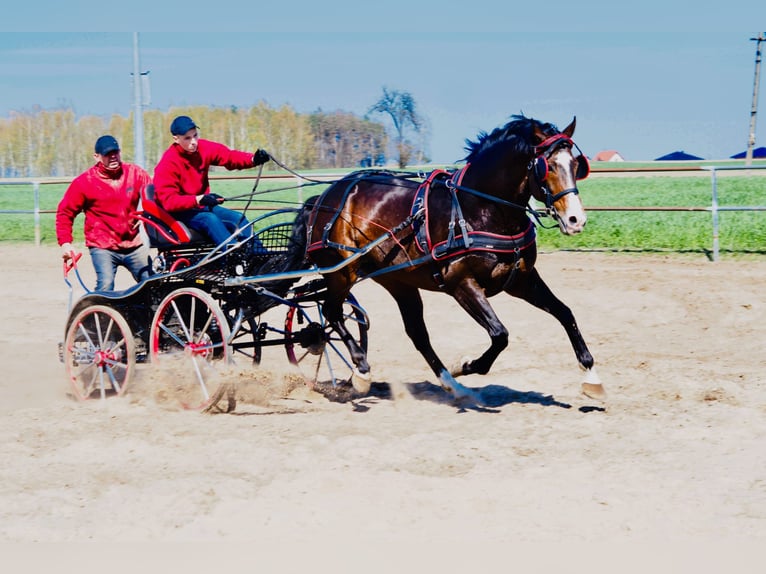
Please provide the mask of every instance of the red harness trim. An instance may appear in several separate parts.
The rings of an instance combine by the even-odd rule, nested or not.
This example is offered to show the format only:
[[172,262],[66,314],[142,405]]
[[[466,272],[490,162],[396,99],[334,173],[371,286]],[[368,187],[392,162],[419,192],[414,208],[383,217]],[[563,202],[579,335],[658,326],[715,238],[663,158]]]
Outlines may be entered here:
[[564,134],[556,134],[546,139],[542,142],[535,146],[535,153],[538,155],[542,153],[551,147],[557,142],[562,141],[572,143],[571,138]]
[[[449,171],[438,169],[431,172],[428,177],[418,188],[413,199],[413,204],[412,213],[416,212],[416,203],[422,199],[422,205],[425,210],[424,219],[424,227],[425,245],[428,251],[433,254],[434,245],[431,238],[430,227],[430,211],[428,207],[431,187],[436,178],[443,175],[450,175]],[[460,186],[464,176],[470,164],[468,164],[451,175],[448,186]],[[421,251],[425,253],[422,243],[418,240],[418,246]]]
[[452,257],[478,251],[494,253],[517,253],[527,248],[536,242],[536,230],[531,220],[526,229],[522,232],[510,236],[478,231],[470,231],[469,235],[473,240],[472,244],[467,248],[451,251],[446,249],[443,255],[439,256],[436,252],[441,246],[446,245],[446,241],[441,242],[433,246],[430,251],[434,259],[438,261],[448,259]]

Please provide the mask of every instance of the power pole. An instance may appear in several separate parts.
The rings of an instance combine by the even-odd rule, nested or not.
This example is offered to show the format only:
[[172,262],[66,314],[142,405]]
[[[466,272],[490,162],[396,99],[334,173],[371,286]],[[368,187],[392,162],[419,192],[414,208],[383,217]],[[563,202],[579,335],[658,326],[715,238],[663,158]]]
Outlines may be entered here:
[[135,156],[134,163],[145,168],[143,119],[142,106],[142,77],[140,71],[139,51],[138,32],[133,32],[133,64],[134,68],[133,75],[134,103],[134,136]]
[[761,42],[766,40],[766,36],[760,34],[754,38],[750,38],[751,41],[756,41],[756,50],[755,69],[753,93],[753,97],[751,109],[750,126],[745,165],[748,166],[752,165],[753,151],[755,140],[756,121],[760,72],[761,56]]

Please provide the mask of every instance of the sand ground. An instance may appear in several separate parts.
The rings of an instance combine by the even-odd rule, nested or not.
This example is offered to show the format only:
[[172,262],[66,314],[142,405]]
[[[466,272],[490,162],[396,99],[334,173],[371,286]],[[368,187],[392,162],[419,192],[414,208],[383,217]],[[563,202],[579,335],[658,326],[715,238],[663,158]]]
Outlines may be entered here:
[[[370,352],[374,384],[369,397],[336,403],[317,393],[284,385],[290,373],[282,349],[269,349],[256,373],[248,366],[237,376],[244,397],[233,414],[202,415],[156,400],[163,376],[141,365],[133,391],[124,397],[80,403],[70,400],[56,346],[62,339],[68,297],[56,248],[0,244],[3,378],[0,406],[0,542],[232,542],[299,546],[310,541],[346,545],[350,541],[497,545],[499,549],[509,542],[601,544],[605,541],[761,541],[766,534],[766,260],[708,262],[703,256],[542,253],[537,266],[555,293],[572,308],[592,352],[609,396],[603,405],[580,395],[580,374],[562,328],[551,317],[521,301],[501,296],[491,300],[510,332],[510,344],[489,375],[461,379],[488,399],[486,409],[463,409],[435,386],[435,379],[405,335],[392,299],[370,281],[354,291],[371,316]],[[463,355],[478,355],[489,344],[485,334],[444,294],[425,294],[427,320],[435,347],[449,365]]]

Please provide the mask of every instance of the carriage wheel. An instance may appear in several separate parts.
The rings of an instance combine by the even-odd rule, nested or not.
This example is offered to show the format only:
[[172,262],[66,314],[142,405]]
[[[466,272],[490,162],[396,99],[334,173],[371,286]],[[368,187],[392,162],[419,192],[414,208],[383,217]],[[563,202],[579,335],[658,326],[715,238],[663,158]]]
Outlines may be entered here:
[[135,343],[130,327],[122,315],[114,309],[103,305],[95,305],[82,309],[72,320],[67,331],[64,346],[64,361],[73,393],[76,398],[83,401],[92,397],[96,391],[102,399],[109,395],[123,395],[128,387],[135,368]]
[[216,409],[228,412],[236,406],[232,384],[221,382],[216,368],[229,363],[231,352],[229,344],[230,331],[226,317],[215,300],[207,292],[194,288],[182,288],[172,292],[163,299],[156,311],[150,328],[150,350],[152,363],[169,366],[174,379],[169,387],[171,393],[177,397],[185,409],[207,412]]
[[[324,317],[321,301],[307,300],[289,308],[285,321],[285,345],[288,359],[292,364],[297,365],[309,385],[329,383],[335,386],[339,384],[351,382],[354,371],[354,365],[346,346],[338,334]],[[369,321],[366,313],[350,293],[343,304],[343,314],[346,326],[358,345],[367,352]],[[297,292],[295,298],[298,302],[305,293]]]

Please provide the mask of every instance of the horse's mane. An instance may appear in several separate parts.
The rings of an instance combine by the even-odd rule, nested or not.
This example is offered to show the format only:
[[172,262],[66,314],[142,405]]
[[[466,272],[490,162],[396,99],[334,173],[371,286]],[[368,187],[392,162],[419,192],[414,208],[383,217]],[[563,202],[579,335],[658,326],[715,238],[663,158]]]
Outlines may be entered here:
[[530,154],[535,144],[534,135],[536,128],[547,136],[555,135],[560,132],[554,124],[541,122],[532,118],[528,118],[521,114],[511,116],[511,120],[504,126],[495,129],[490,133],[480,132],[477,137],[477,141],[466,140],[466,145],[465,149],[468,153],[464,159],[469,163],[481,152],[501,142],[510,142],[513,146],[513,150],[520,154]]

